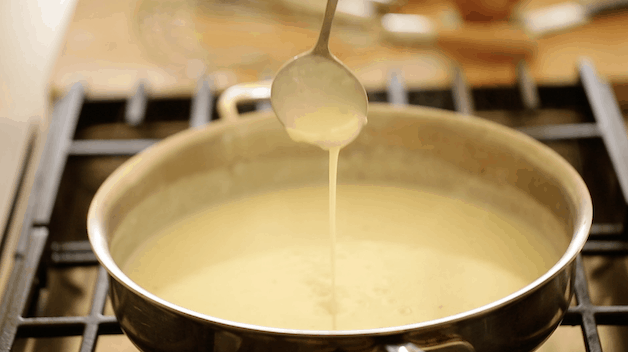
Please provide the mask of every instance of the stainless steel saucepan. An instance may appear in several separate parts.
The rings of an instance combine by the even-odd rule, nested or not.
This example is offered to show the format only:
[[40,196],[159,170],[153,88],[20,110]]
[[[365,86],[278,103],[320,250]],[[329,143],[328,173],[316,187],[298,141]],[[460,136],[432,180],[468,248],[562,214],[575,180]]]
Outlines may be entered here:
[[[542,228],[549,217],[562,224],[551,233],[551,241],[564,253],[546,273],[522,289],[487,305],[445,318],[408,325],[365,330],[333,331],[294,330],[256,326],[204,315],[167,302],[137,285],[120,269],[121,264],[133,249],[159,230],[211,202],[216,202],[263,189],[296,184],[324,183],[327,176],[327,154],[315,147],[291,141],[271,111],[238,115],[236,102],[269,97],[269,83],[234,86],[223,93],[219,103],[221,118],[202,130],[189,130],[173,136],[130,159],[110,176],[99,189],[89,209],[88,232],[95,254],[111,276],[110,293],[115,313],[125,334],[143,351],[259,351],[401,351],[476,352],[533,351],[558,327],[573,296],[575,261],[587,238],[592,216],[592,206],[588,190],[577,172],[560,156],[544,145],[516,131],[481,119],[436,109],[371,104],[367,124],[358,138],[341,152],[339,179],[345,182],[404,182],[418,186],[446,188],[466,184],[469,192],[482,201],[519,214]],[[497,191],[487,193],[473,187],[480,184],[488,185]],[[502,189],[524,195],[519,199],[509,198]],[[208,233],[208,236],[228,236],[223,233]]]

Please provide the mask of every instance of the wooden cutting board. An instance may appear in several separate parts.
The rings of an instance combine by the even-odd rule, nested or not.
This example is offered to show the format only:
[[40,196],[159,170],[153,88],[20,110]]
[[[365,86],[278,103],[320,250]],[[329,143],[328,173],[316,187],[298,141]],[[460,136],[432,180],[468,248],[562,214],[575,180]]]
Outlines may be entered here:
[[[187,95],[194,91],[199,77],[204,74],[210,75],[218,91],[238,82],[254,81],[271,77],[287,59],[311,47],[315,41],[320,23],[320,16],[287,6],[284,0],[181,0],[113,0],[109,1],[79,0],[73,20],[68,30],[64,47],[55,68],[51,84],[54,93],[60,94],[79,79],[86,83],[88,95],[95,97],[125,97],[131,95],[139,80],[146,82],[153,95]],[[354,23],[339,21],[335,26],[331,46],[332,51],[356,73],[368,89],[380,89],[385,87],[390,70],[402,72],[409,88],[444,87],[451,85],[453,61],[431,45],[394,45],[382,36],[378,17],[369,21]],[[595,62],[600,73],[616,83],[628,82],[628,28],[624,24],[628,19],[628,12],[598,18],[583,27],[538,40],[536,56],[529,62],[532,74],[540,84],[563,84],[577,81],[576,64],[580,56],[588,56]],[[516,81],[513,63],[485,63],[461,60],[458,64],[464,68],[468,82],[474,86],[502,84],[509,85]],[[425,0],[413,4],[412,11],[439,21],[444,11],[453,7],[446,1]],[[530,0],[524,7],[533,9],[558,0]]]

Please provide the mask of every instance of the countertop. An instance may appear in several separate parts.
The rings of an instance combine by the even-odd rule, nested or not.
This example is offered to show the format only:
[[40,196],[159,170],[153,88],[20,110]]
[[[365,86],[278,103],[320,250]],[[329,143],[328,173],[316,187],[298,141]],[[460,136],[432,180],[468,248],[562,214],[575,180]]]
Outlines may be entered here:
[[[320,16],[290,7],[291,0],[204,0],[175,1],[171,0],[114,0],[106,2],[82,0],[78,4],[52,79],[52,89],[59,94],[78,80],[86,81],[88,96],[108,98],[131,96],[139,80],[144,80],[153,95],[186,95],[194,91],[198,78],[205,74],[211,76],[218,91],[237,82],[248,82],[271,77],[287,59],[310,48],[315,41],[320,24]],[[496,64],[469,60],[454,62],[432,45],[398,45],[385,39],[377,16],[371,20],[358,23],[338,21],[332,33],[331,50],[354,71],[368,89],[385,88],[388,73],[392,70],[403,73],[409,88],[450,86],[453,65],[462,65],[469,85],[476,86],[501,84],[510,86],[516,79],[514,64],[510,62]],[[602,74],[616,84],[628,82],[628,28],[624,25],[628,19],[628,11],[596,18],[584,26],[537,40],[537,53],[528,63],[532,76],[541,84],[563,84],[577,81],[576,63],[580,56],[589,56]],[[424,0],[413,2],[401,12],[423,14],[438,23],[445,12],[454,8],[448,1]],[[522,11],[541,7],[560,1],[554,0],[530,0],[522,5]]]

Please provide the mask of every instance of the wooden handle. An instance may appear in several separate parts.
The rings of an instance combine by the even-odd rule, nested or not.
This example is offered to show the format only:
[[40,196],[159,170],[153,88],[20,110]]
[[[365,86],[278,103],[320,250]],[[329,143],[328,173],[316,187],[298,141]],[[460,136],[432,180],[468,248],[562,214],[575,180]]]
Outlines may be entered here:
[[475,24],[466,22],[460,28],[453,30],[439,30],[437,42],[438,47],[454,59],[458,61],[467,61],[471,60],[487,62],[495,62],[526,59],[528,60],[532,59],[536,51],[536,42],[528,37],[526,33],[508,24]]
[[487,22],[508,20],[520,0],[453,0],[453,2],[457,7],[460,12],[463,19],[470,22]]

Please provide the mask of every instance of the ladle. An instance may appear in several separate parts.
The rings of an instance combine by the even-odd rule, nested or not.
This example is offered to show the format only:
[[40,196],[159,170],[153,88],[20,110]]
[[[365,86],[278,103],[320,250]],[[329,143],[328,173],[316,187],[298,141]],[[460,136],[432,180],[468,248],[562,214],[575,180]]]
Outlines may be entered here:
[[[366,120],[368,101],[365,89],[352,72],[329,51],[328,45],[332,23],[338,0],[328,0],[323,23],[318,40],[314,48],[293,58],[282,67],[274,79],[271,88],[271,104],[278,118],[294,139],[316,144],[326,149],[333,147],[346,145],[358,135]],[[291,131],[299,134],[295,136]],[[296,125],[299,119],[300,126]]]

